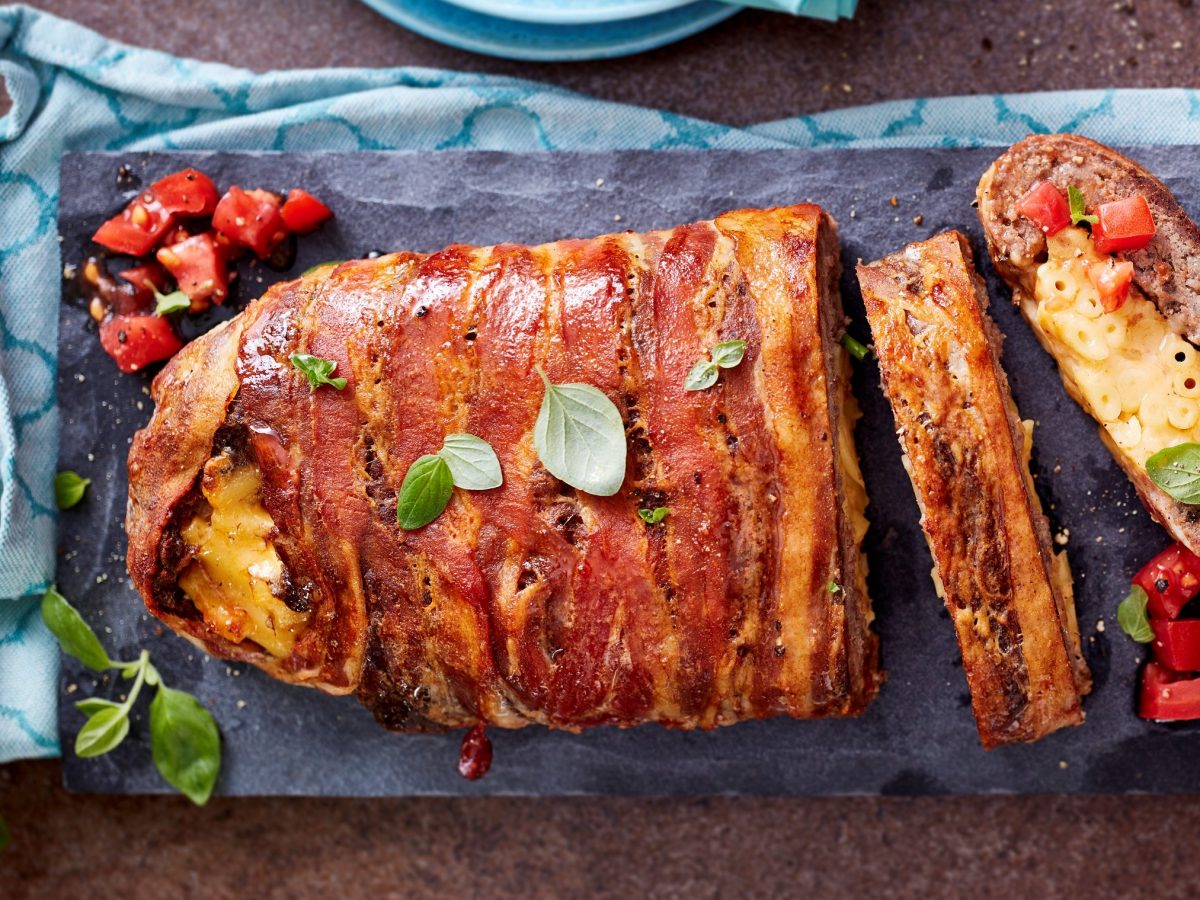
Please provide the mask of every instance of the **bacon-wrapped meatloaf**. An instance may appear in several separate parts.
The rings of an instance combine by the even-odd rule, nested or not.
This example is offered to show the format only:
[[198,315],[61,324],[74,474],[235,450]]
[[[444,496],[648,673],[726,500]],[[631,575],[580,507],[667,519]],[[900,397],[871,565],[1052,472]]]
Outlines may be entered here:
[[[855,715],[873,698],[880,680],[861,549],[866,501],[851,436],[856,411],[847,388],[836,227],[818,206],[742,211],[664,232],[620,234],[539,246],[450,247],[434,254],[399,253],[326,267],[271,289],[239,316],[185,348],[154,381],[156,413],[134,442],[129,461],[129,568],[152,613],[217,656],[252,662],[279,679],[358,696],[387,727],[638,724],[707,728],[753,717]],[[573,489],[548,473],[532,440],[545,389],[538,367],[552,383],[592,384],[614,403],[624,422],[628,466],[619,492],[604,498]],[[493,490],[455,491],[445,511],[426,527],[404,531],[397,522],[397,494],[410,465],[453,433],[477,434],[495,448],[504,482]],[[746,341],[745,358],[705,390],[685,390],[689,370],[717,343]],[[346,385],[313,388],[290,359],[296,353],[332,360]],[[652,525],[639,510],[670,510]]]

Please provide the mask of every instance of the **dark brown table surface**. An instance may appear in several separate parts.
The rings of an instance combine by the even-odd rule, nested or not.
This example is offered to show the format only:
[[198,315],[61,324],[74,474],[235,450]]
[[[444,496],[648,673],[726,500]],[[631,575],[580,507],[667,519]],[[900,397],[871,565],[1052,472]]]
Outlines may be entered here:
[[[0,859],[0,896],[234,897],[517,895],[526,896],[895,896],[1050,897],[1124,895],[1195,896],[1200,889],[1200,801],[1183,797],[1044,797],[769,799],[409,799],[369,800],[215,799],[201,811],[179,798],[69,796],[61,789],[58,763],[42,761],[0,766],[0,809],[13,831],[13,845]],[[419,65],[509,74],[552,82],[593,95],[738,124],[905,96],[1116,86],[1199,86],[1200,14],[1189,0],[1053,0],[863,0],[855,21],[832,25],[749,11],[707,33],[637,58],[584,64],[527,64],[480,57],[435,45],[386,21],[352,0],[154,0],[57,0],[38,5],[128,42],[252,68]]]

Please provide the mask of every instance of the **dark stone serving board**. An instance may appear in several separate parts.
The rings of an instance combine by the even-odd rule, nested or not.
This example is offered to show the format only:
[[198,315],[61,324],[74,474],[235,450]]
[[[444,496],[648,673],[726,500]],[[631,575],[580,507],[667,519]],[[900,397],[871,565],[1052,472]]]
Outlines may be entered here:
[[[1147,724],[1133,714],[1139,648],[1118,631],[1114,614],[1134,569],[1169,540],[1148,518],[1087,417],[1064,393],[1050,357],[1040,349],[985,260],[972,201],[976,181],[997,151],[959,150],[566,153],[162,154],[68,155],[63,161],[60,215],[64,260],[81,260],[92,231],[127,199],[115,176],[125,162],[141,185],[184,165],[196,165],[224,185],[310,188],[337,212],[336,220],[302,241],[291,276],[316,263],[384,249],[434,250],[452,242],[541,241],[673,226],[735,208],[818,200],[840,221],[846,274],[841,283],[853,334],[868,338],[852,266],[953,226],[969,233],[989,282],[995,316],[1008,338],[1004,358],[1022,414],[1036,420],[1034,465],[1055,532],[1067,527],[1084,646],[1096,680],[1084,724],[1034,744],[984,752],[979,746],[953,630],[930,581],[930,560],[874,364],[858,365],[853,385],[866,413],[856,432],[869,492],[871,585],[888,682],[865,714],[857,720],[806,722],[781,719],[689,734],[650,725],[629,730],[602,727],[577,736],[533,727],[511,732],[492,729],[496,762],[487,778],[470,784],[454,771],[460,735],[398,735],[385,732],[353,698],[335,698],[275,682],[252,668],[208,658],[148,616],[124,573],[125,458],[131,434],[149,418],[148,376],[120,375],[101,349],[86,310],[69,285],[62,305],[59,388],[63,422],[60,464],[94,479],[87,500],[61,517],[59,586],[96,627],[113,655],[129,658],[146,646],[169,683],[196,693],[213,710],[225,740],[220,792],[232,794],[408,795],[413,794],[930,794],[934,793],[1195,791],[1200,788],[1200,727]],[[143,704],[129,738],[115,753],[82,761],[69,748],[83,719],[71,702],[94,692],[115,692],[66,658],[60,716],[66,785],[92,792],[152,792],[166,789],[151,764]],[[1133,150],[1187,204],[1200,209],[1200,147]],[[244,264],[237,308],[279,274]]]

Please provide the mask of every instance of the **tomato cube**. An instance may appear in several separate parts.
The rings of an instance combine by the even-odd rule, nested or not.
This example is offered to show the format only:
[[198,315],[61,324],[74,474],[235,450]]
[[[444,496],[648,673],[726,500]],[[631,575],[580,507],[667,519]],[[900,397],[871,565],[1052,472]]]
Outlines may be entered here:
[[1102,306],[1105,312],[1112,312],[1120,308],[1127,299],[1134,272],[1134,267],[1131,261],[1109,258],[1106,263],[1091,263],[1087,269],[1087,275],[1099,293]]
[[101,323],[99,330],[102,346],[123,372],[136,372],[155,362],[169,358],[183,346],[168,320],[152,314],[114,315]]
[[228,272],[225,260],[212,234],[208,232],[192,236],[180,242],[159,249],[157,259],[171,274],[180,289],[185,292],[192,303],[191,312],[198,312],[208,307],[210,301],[221,305],[228,295]]
[[1017,211],[1023,216],[1031,221],[1049,237],[1071,224],[1070,210],[1067,201],[1062,192],[1051,181],[1042,181],[1036,185],[1023,197],[1017,202]]
[[1102,204],[1097,209],[1098,220],[1092,228],[1095,249],[1102,254],[1139,249],[1147,245],[1154,236],[1156,229],[1152,213],[1144,195],[1139,194],[1131,197]]
[[92,236],[94,241],[117,253],[133,256],[142,256],[150,252],[173,224],[173,215],[160,204],[151,193],[145,192],[128,204],[124,210],[104,223]]
[[1186,604],[1200,591],[1200,559],[1180,544],[1175,544],[1151,559],[1133,578],[1133,583],[1142,587],[1148,597],[1148,611],[1151,619],[1177,619]]
[[319,225],[333,216],[332,211],[319,200],[304,190],[294,188],[288,192],[287,198],[282,207],[281,214],[284,224],[289,231],[298,234],[306,233],[316,229]]
[[1186,676],[1170,670],[1156,662],[1150,662],[1142,670],[1138,714],[1141,718],[1162,721],[1180,721],[1200,718],[1200,678]]
[[1200,671],[1200,620],[1195,619],[1168,621],[1152,619],[1150,623],[1155,635],[1153,644],[1155,659],[1167,667],[1175,671]]
[[286,238],[286,231],[280,212],[280,202],[277,196],[261,190],[245,191],[233,185],[220,200],[213,214],[213,228],[233,243],[251,249],[261,259],[267,258],[276,244]]
[[192,167],[163,177],[152,184],[150,191],[164,209],[172,213],[187,217],[212,215],[220,198],[216,186],[208,176]]

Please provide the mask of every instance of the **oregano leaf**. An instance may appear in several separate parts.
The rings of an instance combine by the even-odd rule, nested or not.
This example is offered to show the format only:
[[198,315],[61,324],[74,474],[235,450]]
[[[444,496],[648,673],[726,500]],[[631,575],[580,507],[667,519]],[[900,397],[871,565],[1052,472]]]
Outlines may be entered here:
[[582,383],[554,384],[539,369],[546,391],[534,428],[534,442],[539,458],[552,475],[571,486],[597,496],[611,496],[619,490],[625,478],[627,448],[623,421],[617,408],[606,395],[594,386]]
[[413,530],[424,526],[439,516],[448,504],[454,488],[452,472],[448,464],[441,456],[430,454],[418,458],[409,468],[402,483],[397,502],[397,515],[399,526],[406,530]]
[[1189,505],[1200,504],[1200,444],[1190,442],[1186,442],[1163,449],[1149,457],[1146,463],[1146,471],[1151,480],[1173,499]]
[[96,672],[115,667],[94,632],[82,617],[56,589],[51,586],[44,595],[41,604],[42,617],[49,629],[55,636],[64,652],[75,658]]
[[129,732],[128,710],[124,705],[102,708],[92,715],[76,735],[75,744],[75,753],[82,758],[95,757],[108,752],[120,744]]
[[487,490],[501,486],[503,479],[500,464],[495,452],[488,442],[474,435],[462,433],[447,435],[438,454],[448,465],[455,486],[467,490]]
[[152,756],[156,767],[163,778],[197,805],[203,806],[210,797],[220,771],[221,751],[219,731],[210,712],[193,695],[160,684],[150,707],[150,729]]
[[57,473],[55,480],[55,488],[56,504],[59,510],[65,510],[76,506],[84,497],[87,487],[91,484],[91,480],[83,477],[71,470],[67,470]]

